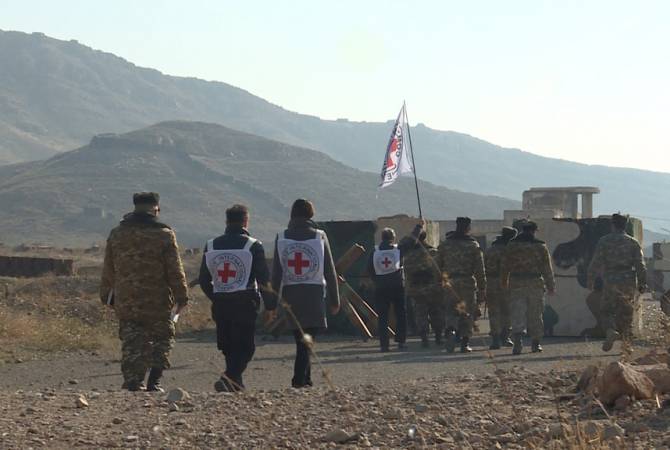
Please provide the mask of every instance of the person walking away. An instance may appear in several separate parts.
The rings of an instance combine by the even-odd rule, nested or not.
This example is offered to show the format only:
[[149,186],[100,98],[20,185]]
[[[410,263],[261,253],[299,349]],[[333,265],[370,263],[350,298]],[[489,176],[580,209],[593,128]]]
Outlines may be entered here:
[[384,228],[381,233],[381,243],[376,246],[369,259],[368,266],[368,271],[375,284],[375,309],[379,316],[378,333],[380,341],[380,348],[382,352],[389,352],[389,312],[392,305],[396,320],[395,340],[400,350],[406,348],[406,330],[407,324],[403,261],[404,249],[395,243],[396,237],[395,231],[391,228]]
[[485,266],[487,281],[487,292],[486,297],[489,314],[490,332],[492,339],[490,350],[500,349],[502,345],[513,347],[513,343],[510,338],[511,324],[509,310],[509,290],[503,289],[500,280],[500,259],[508,243],[517,236],[517,229],[510,227],[503,227],[501,235],[497,237],[485,252]]
[[510,312],[514,344],[513,349],[513,354],[517,355],[521,353],[523,348],[523,335],[527,331],[532,340],[532,352],[542,352],[541,342],[544,332],[543,314],[545,301],[545,294],[554,295],[555,291],[555,280],[550,256],[545,242],[534,237],[538,228],[536,223],[529,221],[522,224],[522,232],[506,246],[501,259],[500,266],[501,288],[510,290]]
[[429,344],[429,332],[431,324],[437,336],[440,336],[445,326],[446,300],[442,286],[442,277],[438,266],[435,261],[435,249],[428,245],[426,241],[426,235],[422,223],[416,225],[412,233],[401,240],[399,246],[404,249],[404,263],[406,279],[406,294],[415,301],[415,312],[417,331],[421,339],[422,347],[427,348]]
[[331,314],[338,314],[340,307],[340,302],[337,276],[328,239],[325,232],[318,229],[316,223],[312,221],[315,211],[314,205],[309,200],[297,199],[292,206],[288,228],[277,236],[275,243],[272,278],[272,287],[286,303],[296,321],[290,320],[296,344],[296,354],[292,387],[299,388],[312,386],[310,353],[314,338],[327,328],[326,303]]
[[[457,308],[461,316],[458,321],[462,324],[460,332],[461,336],[461,353],[467,353],[473,351],[469,344],[474,328],[479,309],[479,304],[485,302],[486,294],[486,279],[482,251],[477,241],[471,235],[471,219],[467,217],[458,217],[456,221],[456,230],[446,234],[445,240],[441,242],[438,248],[438,264],[445,277],[449,279],[450,283],[460,302]],[[455,333],[450,331],[447,341],[447,352],[453,352],[456,338]]]
[[271,293],[270,276],[263,245],[260,241],[249,234],[249,210],[245,205],[236,204],[226,210],[226,226],[224,234],[208,241],[204,249],[199,276],[200,287],[212,303],[211,307],[212,317],[216,325],[217,347],[225,356],[226,369],[223,375],[214,385],[216,392],[232,392],[244,389],[243,374],[255,351],[255,336],[257,315],[262,299],[266,311],[275,310],[277,303],[276,296]]
[[188,288],[175,235],[171,228],[158,220],[160,209],[158,192],[141,192],[133,195],[134,211],[126,215],[117,227],[111,231],[107,240],[100,289],[100,297],[102,302],[113,307],[119,322],[119,335],[122,349],[121,368],[124,380],[123,388],[132,391],[144,390],[144,379],[149,368],[146,391],[162,391],[160,381],[164,370],[170,367],[169,354],[174,344],[175,328],[171,315],[176,304],[176,313],[181,312],[188,303]]
[[601,304],[601,322],[606,334],[606,338],[601,349],[606,352],[611,350],[616,340],[621,339],[630,339],[632,335],[632,323],[636,305],[636,291],[643,293],[646,289],[646,267],[641,247],[638,241],[625,232],[629,217],[614,213],[612,217],[612,232],[599,240],[592,260],[588,270],[588,286],[593,289],[597,276],[601,275],[603,282],[603,288]]

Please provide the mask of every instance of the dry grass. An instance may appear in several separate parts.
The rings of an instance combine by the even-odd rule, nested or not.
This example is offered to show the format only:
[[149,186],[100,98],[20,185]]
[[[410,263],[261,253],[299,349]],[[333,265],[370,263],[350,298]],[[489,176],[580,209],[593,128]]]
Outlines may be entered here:
[[19,311],[13,311],[3,305],[0,309],[0,346],[5,353],[43,353],[82,350],[107,350],[112,351],[118,348],[116,341],[112,322],[89,325],[77,318],[61,316],[35,315],[27,312]]

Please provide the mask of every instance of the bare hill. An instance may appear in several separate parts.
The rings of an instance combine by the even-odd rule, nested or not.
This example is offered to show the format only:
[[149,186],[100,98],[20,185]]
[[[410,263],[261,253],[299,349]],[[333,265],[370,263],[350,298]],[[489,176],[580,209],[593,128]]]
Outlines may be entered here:
[[[200,245],[204,239],[224,230],[225,208],[238,201],[250,205],[253,214],[252,225],[253,231],[266,240],[287,223],[288,207],[295,198],[302,196],[315,199],[319,219],[361,219],[401,213],[416,214],[416,203],[412,179],[406,177],[377,196],[377,176],[348,167],[319,152],[289,145],[212,124],[193,122],[167,122],[121,135],[109,134],[95,137],[89,145],[42,161],[0,167],[0,206],[4,213],[0,218],[3,239],[10,242],[33,240],[61,243],[84,244],[100,240],[131,205],[131,193],[140,190],[157,190],[164,199],[162,209],[165,220],[175,226],[182,240],[190,245]],[[451,190],[424,182],[420,184],[427,216],[435,219],[467,214],[476,217],[500,216],[503,209],[519,207],[518,202],[497,197],[488,197]]]
[[[350,166],[377,172],[390,128],[390,123],[331,121],[287,111],[243,90],[224,83],[169,76],[152,69],[142,68],[114,55],[91,49],[76,42],[51,39],[39,33],[0,32],[0,131],[0,164],[32,160],[83,145],[100,132],[126,132],[166,120],[203,121],[217,123],[253,134],[321,151]],[[670,219],[662,212],[670,209],[670,199],[660,194],[670,189],[670,174],[587,165],[537,156],[520,150],[503,148],[461,133],[434,130],[419,124],[413,131],[419,176],[433,183],[469,192],[519,198],[520,192],[530,186],[563,185],[598,185],[603,192],[596,202],[596,211],[603,214],[619,210],[643,217],[646,225],[658,230],[669,225]]]

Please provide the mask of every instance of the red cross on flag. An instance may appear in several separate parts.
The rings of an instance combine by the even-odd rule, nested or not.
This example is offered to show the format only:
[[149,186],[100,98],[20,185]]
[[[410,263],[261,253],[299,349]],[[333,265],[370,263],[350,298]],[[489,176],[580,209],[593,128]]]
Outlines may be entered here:
[[413,173],[413,168],[409,153],[405,139],[405,128],[407,124],[406,108],[403,104],[391,133],[384,160],[381,173],[381,180],[379,188],[383,188],[389,186],[397,179],[399,175],[406,173]]

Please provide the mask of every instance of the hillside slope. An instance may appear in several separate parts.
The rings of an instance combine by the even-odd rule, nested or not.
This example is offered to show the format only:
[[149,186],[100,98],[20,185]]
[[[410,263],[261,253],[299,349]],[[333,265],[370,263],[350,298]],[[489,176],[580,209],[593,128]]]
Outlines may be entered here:
[[[296,197],[308,197],[316,202],[318,219],[362,219],[401,213],[416,214],[416,201],[412,179],[404,178],[378,195],[376,175],[349,168],[321,153],[229,129],[219,125],[194,122],[167,122],[121,135],[99,135],[88,146],[60,154],[47,160],[0,167],[0,227],[3,231],[2,239],[8,242],[40,241],[78,245],[100,240],[131,205],[131,193],[140,190],[155,190],[161,193],[163,218],[175,227],[181,240],[189,245],[200,245],[205,239],[223,231],[225,224],[225,209],[236,201],[250,205],[252,212],[251,230],[267,241],[287,223],[289,206]],[[420,184],[426,215],[432,219],[449,218],[464,214],[476,217],[500,216],[503,209],[520,207],[518,202],[497,197],[488,197],[451,190],[424,182]],[[104,219],[94,208],[103,209],[110,214]]]
[[[287,111],[245,91],[224,83],[168,76],[155,70],[138,67],[114,55],[90,49],[74,41],[67,42],[49,38],[39,33],[0,32],[0,132],[0,164],[31,160],[82,145],[101,132],[125,132],[167,120],[191,120],[217,123],[253,134],[295,145],[319,150],[352,167],[378,172],[391,123],[350,122],[345,120],[331,121]],[[424,180],[463,191],[519,198],[521,191],[531,186],[596,185],[603,189],[595,204],[597,213],[606,213],[619,210],[643,217],[665,217],[664,211],[670,210],[670,198],[659,194],[670,189],[670,174],[587,165],[537,156],[520,150],[503,148],[464,134],[434,130],[419,124],[413,131],[418,173]],[[646,220],[646,225],[656,228],[667,227],[670,220]],[[389,111],[390,118],[397,112]]]

